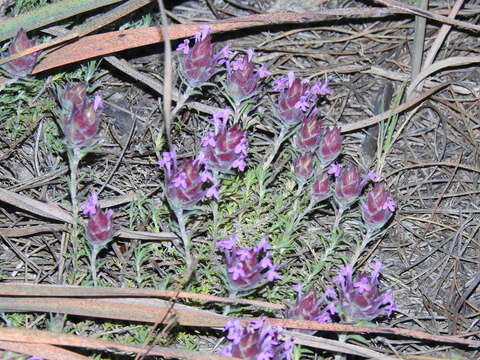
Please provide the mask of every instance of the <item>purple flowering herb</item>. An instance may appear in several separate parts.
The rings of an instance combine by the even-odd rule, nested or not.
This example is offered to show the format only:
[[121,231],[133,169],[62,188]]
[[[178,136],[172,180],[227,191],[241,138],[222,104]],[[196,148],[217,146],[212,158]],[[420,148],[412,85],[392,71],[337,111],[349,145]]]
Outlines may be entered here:
[[361,207],[362,217],[367,227],[367,229],[370,233],[374,233],[382,229],[385,224],[390,218],[395,210],[395,202],[388,191],[386,190],[383,183],[376,183],[371,191],[367,195],[366,202],[365,200]]
[[237,240],[237,236],[233,235],[230,240],[225,240],[216,243],[216,246],[224,250],[226,261],[228,286],[232,294],[243,293],[251,291],[263,285],[276,279],[281,279],[276,267],[271,263],[271,254],[269,251],[269,245],[264,238],[258,243],[256,247],[252,248],[245,247],[241,249],[237,248],[236,244]]
[[[3,65],[6,70],[11,74],[17,77],[23,77],[29,75],[32,71],[35,65],[40,52],[37,51],[28,55],[12,60],[8,62]],[[10,46],[8,52],[8,56],[12,56],[36,45],[34,41],[29,39],[26,32],[23,28],[20,28]]]
[[318,176],[316,180],[313,183],[311,189],[311,201],[315,203],[315,204],[324,200],[325,200],[331,196],[331,182],[327,173],[323,173],[322,175]]
[[308,152],[296,158],[293,163],[293,171],[298,182],[300,187],[304,185],[313,174],[313,172],[315,165],[315,157],[313,153]]
[[265,320],[261,318],[257,320],[253,320],[244,327],[241,324],[239,320],[229,320],[225,325],[224,329],[227,333],[227,339],[231,342],[219,352],[222,356],[233,357],[249,360],[292,360],[293,340],[290,336],[285,336],[281,339],[284,332],[283,327],[274,327],[264,324]]
[[[332,321],[332,316],[338,313],[334,302],[327,299],[336,300],[336,294],[333,288],[329,287],[322,296],[318,296],[317,292],[312,289],[305,293],[301,289],[301,285],[297,284],[294,289],[297,293],[297,297],[295,302],[288,305],[285,314],[285,318],[292,319],[316,321],[323,323]],[[295,330],[307,334],[312,334],[316,332],[316,330]]]
[[340,314],[344,321],[371,321],[382,315],[386,315],[390,317],[397,307],[392,296],[392,290],[390,289],[385,292],[381,293],[379,289],[379,277],[381,269],[381,263],[377,261],[370,264],[372,271],[371,273],[360,273],[353,277],[353,265],[349,264],[343,267],[338,275],[332,280],[337,283]]
[[[197,159],[189,158],[184,160],[180,166],[177,165],[176,148],[173,146],[170,152],[163,152],[163,157],[159,162],[159,166],[165,170],[164,189],[165,195],[171,207],[176,214],[192,208],[207,196],[218,197],[217,191],[219,186],[214,177],[210,172],[207,166]],[[211,187],[206,189],[204,184],[208,182],[214,183]]]
[[207,133],[202,139],[202,148],[200,158],[213,170],[217,172],[224,172],[229,173],[234,169],[238,169],[244,171],[246,164],[245,160],[248,150],[247,131],[239,128],[237,124],[230,128],[227,128],[227,122],[230,112],[226,110],[213,113],[213,120],[215,131]]
[[356,166],[352,166],[341,170],[340,175],[336,179],[334,197],[337,203],[342,210],[347,208],[358,199],[363,188],[362,177],[360,172]]
[[312,111],[312,113],[305,119],[303,121],[299,131],[293,138],[293,143],[296,149],[301,152],[312,152],[316,150],[320,144],[320,142],[322,137],[323,129],[322,125],[323,121],[317,118],[316,111]]
[[189,49],[189,40],[185,40],[178,46],[176,50],[181,52],[180,60],[181,72],[185,80],[193,87],[200,86],[209,80],[215,71],[215,67],[221,57],[225,56],[228,51],[228,48],[224,48],[217,55],[215,52],[215,47],[211,41],[211,28],[206,24],[202,29],[196,32],[195,37],[195,41],[193,47]]
[[340,128],[336,127],[332,127],[325,130],[324,134],[320,142],[319,148],[317,152],[320,160],[323,167],[325,167],[333,161],[340,155],[342,147],[343,137],[340,132]]

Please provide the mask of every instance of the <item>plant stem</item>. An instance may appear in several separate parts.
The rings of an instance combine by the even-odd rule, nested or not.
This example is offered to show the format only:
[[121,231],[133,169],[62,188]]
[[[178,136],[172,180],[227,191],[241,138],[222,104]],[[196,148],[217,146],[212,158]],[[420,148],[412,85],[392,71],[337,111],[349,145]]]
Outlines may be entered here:
[[273,147],[272,151],[264,162],[263,167],[265,169],[267,169],[273,161],[277,154],[282,144],[286,139],[286,137],[288,130],[286,127],[282,126],[281,130],[277,137],[275,139],[273,143]]
[[367,230],[366,234],[365,234],[359,247],[356,249],[354,254],[350,262],[354,267],[355,265],[355,264],[358,260],[368,244],[373,238],[374,233],[373,233],[369,230]]
[[194,90],[194,88],[189,85],[187,85],[187,87],[184,92],[179,92],[179,95],[175,108],[171,111],[170,118],[171,119],[173,120],[177,114],[183,107],[186,103],[192,94]]
[[186,219],[184,215],[183,210],[177,210],[179,211],[175,211],[175,213],[180,231],[181,238],[183,242],[187,268],[191,267],[193,263],[193,261],[191,253],[191,240],[186,230]]
[[90,264],[92,277],[93,283],[96,288],[97,285],[97,278],[96,259],[98,254],[100,250],[96,247],[92,247],[90,258]]
[[71,240],[73,248],[73,253],[74,259],[73,263],[74,271],[74,279],[77,272],[79,237],[78,223],[79,221],[79,212],[77,192],[78,182],[78,169],[79,163],[81,159],[80,148],[76,147],[67,150],[70,170],[70,182],[69,186],[72,210],[72,216],[74,220],[72,227]]

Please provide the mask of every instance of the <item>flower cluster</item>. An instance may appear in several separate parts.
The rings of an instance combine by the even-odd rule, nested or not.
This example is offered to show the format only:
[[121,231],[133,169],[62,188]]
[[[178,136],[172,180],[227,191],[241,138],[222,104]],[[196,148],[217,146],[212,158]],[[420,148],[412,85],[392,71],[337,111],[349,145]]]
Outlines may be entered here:
[[[257,93],[259,80],[271,74],[263,65],[259,70],[254,71],[254,65],[252,61],[253,57],[255,54],[253,49],[247,49],[247,55],[236,56],[234,60],[225,60],[227,74],[226,85],[226,91],[232,99],[237,107],[244,101]],[[226,54],[230,55],[233,54],[229,52]]]
[[274,90],[280,92],[278,103],[275,108],[276,116],[282,126],[282,127],[289,128],[303,121],[309,113],[312,108],[317,101],[319,95],[323,95],[330,92],[326,83],[318,82],[311,86],[310,85],[307,79],[301,79],[296,77],[293,72],[289,72],[287,76],[276,80]]
[[[6,70],[11,74],[18,77],[23,77],[31,73],[35,65],[40,52],[35,52],[28,55],[12,60],[8,62],[3,65]],[[12,56],[25,50],[36,45],[34,41],[29,39],[26,32],[23,28],[20,28],[10,46],[8,52],[8,56]]]
[[[315,174],[317,178],[313,186],[318,188],[317,180],[324,178],[323,171],[340,155],[342,147],[343,138],[338,127],[324,128],[322,125],[322,121],[318,119],[316,109],[314,109],[309,116],[304,119],[297,134],[293,138],[292,143],[294,148],[299,154],[294,161],[293,166],[293,170],[300,188]],[[328,197],[326,193],[316,198],[316,202],[322,200]]]
[[209,167],[216,172],[229,172],[237,167],[240,171],[244,171],[246,164],[245,160],[248,148],[247,143],[247,131],[241,129],[235,124],[232,128],[227,128],[227,122],[230,115],[230,111],[226,109],[222,111],[214,112],[212,121],[214,125],[214,131],[210,131],[202,139],[202,149],[199,154],[199,159],[205,166]]
[[365,273],[359,273],[353,279],[353,267],[351,263],[342,268],[338,276],[332,280],[338,284],[338,304],[341,316],[344,321],[370,321],[382,315],[391,316],[396,308],[391,289],[383,293],[380,292],[378,280],[382,265],[379,261],[368,264],[372,270],[371,274]]
[[[218,198],[218,187],[220,186],[213,176],[198,159],[186,158],[179,167],[177,163],[176,147],[172,146],[171,152],[163,152],[163,158],[159,162],[159,166],[165,170],[164,191],[166,197],[172,209],[176,212],[191,209],[197,205],[204,197],[213,197]],[[207,182],[213,183],[209,188],[204,188]]]
[[87,84],[82,82],[75,85],[71,84],[62,89],[58,89],[58,96],[61,107],[60,126],[66,138],[67,145],[80,148],[91,145],[95,142],[97,134],[99,130],[100,122],[100,114],[103,107],[103,103],[101,95],[97,94],[91,99],[86,94],[87,88]]
[[112,239],[114,232],[114,228],[112,219],[113,213],[111,209],[106,212],[103,211],[98,204],[98,196],[96,192],[94,192],[88,197],[87,202],[81,204],[83,214],[89,216],[89,218],[85,228],[86,237],[91,247],[99,249],[105,246]]
[[283,341],[281,338],[284,331],[282,327],[273,327],[269,325],[264,325],[265,320],[261,318],[252,321],[243,328],[239,320],[230,320],[225,324],[224,331],[228,332],[226,337],[231,343],[218,352],[223,356],[234,357],[249,360],[292,360],[293,342],[292,338],[288,336],[284,336]]
[[219,53],[215,53],[215,47],[211,41],[211,28],[206,24],[201,30],[196,32],[195,37],[195,42],[192,48],[189,47],[190,39],[186,39],[178,46],[176,50],[181,52],[180,61],[180,70],[183,77],[192,87],[196,87],[200,86],[209,80],[215,72],[215,67],[218,63],[222,63],[228,48],[222,49]]
[[277,271],[277,268],[271,263],[271,255],[268,251],[271,246],[266,242],[266,238],[262,238],[259,242],[256,247],[252,248],[245,247],[241,249],[237,249],[237,236],[233,235],[230,240],[224,240],[216,243],[216,246],[224,250],[226,261],[228,286],[232,294],[242,293],[250,291],[265,284],[265,280],[270,281],[281,278]]
[[[329,287],[320,298],[314,289],[312,289],[305,293],[301,289],[301,285],[297,284],[294,289],[297,291],[297,296],[296,301],[288,306],[285,313],[285,318],[294,319],[316,321],[324,323],[332,321],[332,316],[338,313],[334,302],[327,303],[327,299],[334,299],[338,298],[333,288]],[[317,331],[301,330],[297,331],[312,334]]]

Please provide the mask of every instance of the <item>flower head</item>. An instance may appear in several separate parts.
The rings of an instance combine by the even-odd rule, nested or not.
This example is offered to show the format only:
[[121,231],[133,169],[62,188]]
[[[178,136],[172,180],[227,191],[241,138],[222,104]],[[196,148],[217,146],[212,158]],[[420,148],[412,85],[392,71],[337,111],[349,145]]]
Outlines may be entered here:
[[376,232],[382,228],[392,215],[395,210],[395,202],[388,191],[386,190],[383,183],[376,183],[371,191],[367,195],[366,201],[361,206],[362,217],[367,227],[370,232]]
[[333,127],[326,129],[324,135],[321,140],[318,151],[318,155],[323,166],[325,167],[337,158],[341,152],[343,137],[340,132],[340,128],[336,127]]
[[312,176],[315,164],[315,158],[314,153],[308,152],[300,156],[295,159],[293,165],[293,171],[297,179],[298,183],[303,184]]
[[238,57],[232,61],[227,60],[226,62],[227,75],[226,88],[228,93],[238,106],[243,100],[244,100],[256,93],[257,87],[260,79],[270,74],[264,67],[255,72],[252,60],[254,53],[253,49],[249,49],[247,52],[247,56],[243,55]]
[[[163,158],[159,162],[160,167],[164,168],[165,172],[164,189],[166,197],[171,207],[174,211],[187,210],[192,208],[204,198],[208,196],[214,197],[218,196],[217,190],[219,185],[209,170],[201,161],[190,158],[184,160],[180,166],[177,165],[176,148],[173,146],[170,152],[163,152]],[[204,184],[208,182],[214,183],[211,187],[206,189]]]
[[373,271],[370,274],[366,273],[360,273],[353,277],[353,268],[350,263],[341,269],[340,274],[333,279],[338,285],[339,303],[343,320],[348,321],[370,321],[380,316],[385,314],[389,317],[395,311],[396,307],[391,290],[381,293],[379,289],[379,284],[378,280],[381,267],[380,261],[369,264]]
[[263,285],[268,281],[272,281],[281,277],[276,270],[278,269],[271,263],[271,255],[268,251],[269,245],[264,237],[254,248],[245,247],[239,250],[236,245],[237,238],[234,234],[230,241],[225,241],[217,242],[216,245],[224,250],[226,260],[228,285],[232,293],[244,292],[252,290]]
[[227,128],[227,122],[230,112],[224,113],[214,113],[213,121],[215,126],[215,131],[209,133],[202,138],[202,142],[201,159],[213,169],[220,172],[229,172],[237,167],[240,171],[244,171],[246,164],[245,160],[248,150],[247,131],[239,128],[236,124],[232,128]]
[[331,192],[330,190],[331,186],[331,182],[327,173],[323,173],[322,175],[318,176],[316,180],[313,182],[311,190],[311,196],[312,200],[316,203],[320,202],[330,197],[331,196]]
[[302,81],[301,79],[294,76],[293,72],[290,72],[288,76],[278,81],[275,89],[280,91],[279,100],[276,109],[277,116],[282,125],[289,127],[295,125],[304,120],[312,102],[312,100],[309,96],[311,93],[309,89],[308,82]]
[[81,204],[84,214],[89,216],[85,229],[86,237],[90,245],[94,248],[102,248],[112,239],[114,232],[114,228],[112,219],[113,211],[109,210],[105,213],[98,204],[98,196],[96,192],[93,192],[86,203]]
[[293,139],[293,143],[296,149],[302,152],[311,152],[315,151],[320,144],[321,138],[322,140],[323,126],[322,128],[323,121],[318,119],[315,111],[305,119],[303,121],[299,131]]
[[60,118],[60,125],[65,136],[67,145],[74,147],[82,147],[92,145],[95,141],[100,125],[100,116],[103,106],[101,95],[97,93],[92,100],[86,94],[86,84],[82,82],[83,83],[68,85],[64,89],[59,89],[58,93],[59,101],[62,107]]
[[224,356],[235,357],[247,360],[292,360],[293,340],[288,336],[281,340],[281,336],[284,331],[282,327],[273,327],[269,325],[264,325],[264,319],[260,318],[259,320],[253,320],[243,328],[239,320],[229,320],[225,325],[224,329],[227,333],[227,339],[231,342],[218,353]]
[[351,166],[341,170],[340,175],[336,179],[334,197],[337,203],[340,207],[347,208],[354,202],[358,199],[363,188],[362,177],[360,172],[357,167]]
[[215,67],[219,59],[225,51],[220,52],[219,54],[215,54],[215,48],[211,41],[211,30],[207,24],[202,29],[196,32],[194,45],[190,50],[189,46],[190,40],[184,40],[176,49],[181,52],[180,59],[181,71],[186,81],[193,87],[199,86],[208,81],[215,72]]
[[[15,76],[22,77],[30,74],[32,71],[35,65],[40,52],[35,52],[28,55],[10,61],[4,64],[5,69],[10,73]],[[31,47],[35,46],[35,41],[29,39],[26,32],[23,28],[20,28],[10,46],[8,52],[8,57],[21,52]]]
[[[297,297],[295,302],[287,306],[285,317],[290,319],[309,320],[321,322],[331,322],[332,320],[331,316],[338,312],[335,306],[334,302],[328,302],[327,298],[333,299],[337,298],[335,292],[330,287],[322,296],[318,296],[317,292],[312,289],[305,293],[301,289],[301,284],[296,285]],[[313,334],[316,330],[311,331],[309,330],[297,330],[309,334]]]

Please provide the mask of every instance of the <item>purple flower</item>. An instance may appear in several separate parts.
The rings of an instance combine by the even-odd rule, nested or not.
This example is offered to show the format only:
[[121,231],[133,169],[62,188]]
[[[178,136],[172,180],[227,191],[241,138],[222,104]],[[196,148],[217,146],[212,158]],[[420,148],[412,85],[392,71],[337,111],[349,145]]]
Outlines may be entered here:
[[216,246],[224,250],[226,260],[228,285],[232,293],[247,292],[265,284],[266,282],[281,278],[277,271],[277,268],[271,262],[271,255],[268,251],[268,244],[265,239],[262,239],[255,248],[250,248],[246,247],[239,250],[236,245],[237,238],[235,235],[229,240],[217,242]]
[[340,128],[336,127],[333,127],[326,129],[324,135],[321,140],[318,151],[318,155],[324,168],[338,157],[341,151],[343,139],[343,136],[341,135]]
[[236,124],[230,128],[226,127],[227,120],[230,112],[224,114],[214,113],[213,121],[215,126],[215,132],[209,132],[202,140],[202,145],[201,156],[209,167],[220,172],[229,172],[237,167],[240,171],[244,171],[246,164],[245,160],[248,150],[247,135],[247,131],[240,129]]
[[293,342],[292,338],[288,336],[281,339],[284,329],[280,327],[273,327],[268,325],[264,325],[264,318],[257,320],[253,320],[243,328],[239,320],[229,320],[225,325],[224,329],[227,333],[227,339],[232,342],[218,352],[224,356],[240,358],[246,360],[292,360]]
[[[207,196],[216,197],[218,196],[217,190],[219,186],[213,176],[208,170],[208,166],[204,165],[201,161],[190,158],[184,160],[181,166],[177,166],[176,148],[172,147],[172,151],[163,153],[163,159],[159,161],[159,166],[165,169],[164,189],[165,195],[171,207],[174,211],[187,210],[192,208],[204,198]],[[208,181],[212,182],[213,186],[206,190],[204,185]]]
[[113,211],[109,210],[105,213],[98,204],[98,196],[94,191],[88,199],[87,203],[82,204],[84,214],[89,215],[89,218],[85,227],[85,231],[86,237],[90,245],[95,248],[102,248],[112,239],[114,232],[114,228],[112,219]]
[[362,217],[369,231],[374,232],[378,231],[382,228],[392,215],[395,210],[395,202],[388,191],[386,191],[383,183],[376,183],[371,191],[368,192],[366,201],[361,206]]
[[[306,293],[302,292],[300,283],[294,288],[297,292],[297,297],[295,303],[288,304],[285,314],[285,318],[304,320],[309,320],[321,322],[331,322],[332,320],[331,316],[338,313],[334,302],[328,302],[327,298],[333,299],[337,298],[335,293],[330,287],[320,298],[315,290],[311,289]],[[303,333],[312,334],[316,332],[316,330],[296,330]]]
[[86,215],[95,215],[97,207],[98,199],[98,195],[96,192],[92,192],[92,194],[87,198],[87,202],[81,204],[83,214]]
[[185,41],[178,46],[177,50],[182,52],[180,59],[181,71],[185,79],[193,87],[199,86],[208,81],[215,71],[215,66],[219,58],[224,52],[223,50],[220,54],[215,54],[215,48],[211,41],[211,32],[210,27],[206,26],[196,33],[194,46],[190,49],[188,46],[190,41]]
[[341,170],[341,164],[340,164],[337,162],[333,162],[330,166],[328,171],[326,172],[329,174],[331,174],[335,176],[336,179],[340,174]]
[[339,297],[339,306],[341,309],[341,316],[344,321],[370,321],[380,316],[385,314],[389,317],[395,311],[396,306],[392,296],[391,289],[381,294],[378,287],[378,281],[381,264],[380,262],[374,262],[369,265],[374,270],[370,274],[364,273],[360,273],[353,278],[353,268],[350,263],[341,269],[340,274],[332,280],[337,283]]
[[[40,52],[35,52],[28,55],[12,60],[8,62],[3,65],[8,72],[13,75],[19,77],[23,77],[31,73],[35,65]],[[26,32],[23,28],[20,28],[10,46],[8,52],[8,56],[14,55],[34,46],[35,46],[35,41],[29,39]]]
[[321,139],[323,131],[323,126],[322,128],[323,121],[318,119],[315,111],[313,111],[311,115],[303,121],[299,131],[293,139],[293,143],[296,149],[302,152],[315,151],[320,144]]

